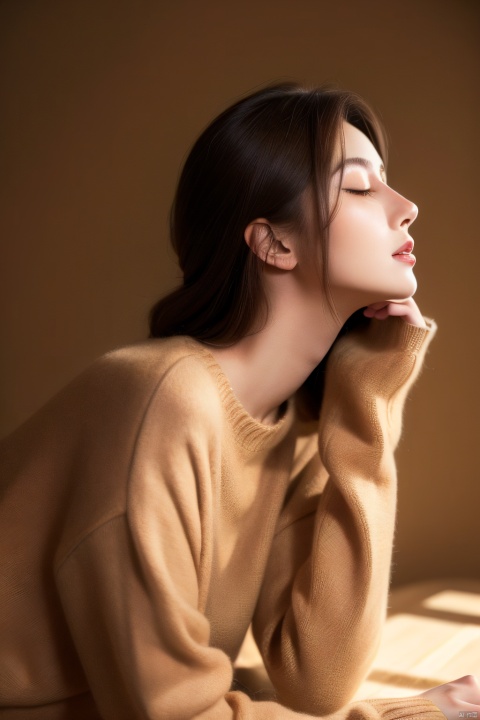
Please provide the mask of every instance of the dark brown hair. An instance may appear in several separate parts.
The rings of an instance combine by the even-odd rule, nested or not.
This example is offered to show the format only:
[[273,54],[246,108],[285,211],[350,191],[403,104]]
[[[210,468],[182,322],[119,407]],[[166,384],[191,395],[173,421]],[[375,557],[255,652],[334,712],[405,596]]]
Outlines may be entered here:
[[[150,337],[186,335],[219,345],[231,345],[255,329],[260,317],[266,323],[268,308],[262,280],[263,261],[250,250],[244,238],[245,227],[256,218],[264,217],[273,225],[299,233],[317,266],[329,304],[333,311],[328,290],[328,228],[336,208],[329,203],[330,182],[334,155],[339,137],[343,148],[342,120],[346,120],[364,133],[372,142],[386,165],[386,144],[383,129],[369,106],[355,93],[326,86],[309,89],[291,81],[269,85],[239,100],[216,117],[199,136],[188,155],[181,173],[170,215],[170,235],[183,275],[182,285],[158,301],[149,312]],[[307,414],[317,418],[323,385],[322,375],[326,357],[303,385],[299,394]],[[315,233],[306,233],[305,195],[308,190],[313,201]],[[357,312],[342,332],[362,320]]]

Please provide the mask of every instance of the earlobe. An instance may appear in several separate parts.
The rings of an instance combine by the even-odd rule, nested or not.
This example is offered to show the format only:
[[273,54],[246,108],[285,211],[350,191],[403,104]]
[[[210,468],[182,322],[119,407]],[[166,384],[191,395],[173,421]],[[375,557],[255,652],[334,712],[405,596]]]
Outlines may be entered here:
[[249,223],[245,230],[244,235],[245,240],[251,251],[255,253],[261,260],[267,264],[282,270],[292,270],[297,264],[297,260],[294,252],[289,243],[284,239],[280,240],[272,227],[267,220],[262,218]]

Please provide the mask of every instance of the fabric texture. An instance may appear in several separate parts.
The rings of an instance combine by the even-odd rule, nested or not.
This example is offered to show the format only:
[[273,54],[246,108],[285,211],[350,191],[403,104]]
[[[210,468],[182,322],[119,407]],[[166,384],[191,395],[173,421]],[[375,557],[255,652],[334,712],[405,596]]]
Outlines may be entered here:
[[[334,720],[445,719],[434,702],[417,698],[381,699],[349,703],[376,655],[386,615],[395,524],[397,486],[394,451],[400,437],[405,397],[418,375],[437,325],[431,319],[424,330],[392,317],[340,338],[328,359],[320,421],[302,422],[292,395],[280,420],[271,427],[251,418],[235,396],[224,373],[205,346],[186,336],[148,341],[105,354],[1,444],[0,542],[2,549],[0,580],[0,718],[30,720],[134,720],[141,718],[175,720],[286,720],[327,715]],[[277,696],[275,702],[256,702],[232,686],[232,667],[250,623]]]

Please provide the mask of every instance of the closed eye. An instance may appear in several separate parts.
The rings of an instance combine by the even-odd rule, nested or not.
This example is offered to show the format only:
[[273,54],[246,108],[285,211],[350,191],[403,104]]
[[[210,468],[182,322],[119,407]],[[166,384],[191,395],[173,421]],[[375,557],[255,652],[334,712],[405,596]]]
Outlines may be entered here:
[[371,188],[365,189],[367,190],[362,190],[347,188],[343,188],[344,191],[352,194],[364,196],[365,197],[371,194]]

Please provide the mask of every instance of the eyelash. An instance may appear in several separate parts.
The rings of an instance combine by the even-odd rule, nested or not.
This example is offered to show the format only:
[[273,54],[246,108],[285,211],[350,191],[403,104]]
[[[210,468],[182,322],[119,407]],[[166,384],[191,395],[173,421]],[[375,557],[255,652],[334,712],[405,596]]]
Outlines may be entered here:
[[371,195],[371,188],[370,188],[366,190],[358,190],[354,189],[344,188],[345,191],[352,194],[359,195],[365,197]]

